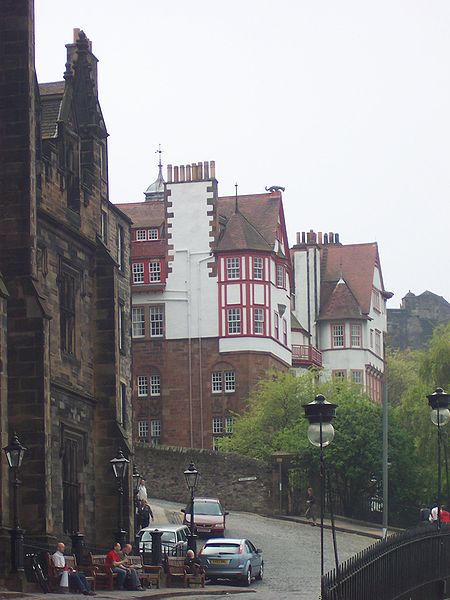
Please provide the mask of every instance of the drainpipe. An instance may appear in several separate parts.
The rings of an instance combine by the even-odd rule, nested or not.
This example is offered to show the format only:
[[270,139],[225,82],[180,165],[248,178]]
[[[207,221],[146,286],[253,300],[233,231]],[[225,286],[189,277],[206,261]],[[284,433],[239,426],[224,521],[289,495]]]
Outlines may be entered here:
[[202,262],[211,260],[211,253],[209,255],[197,261],[198,293],[197,305],[198,333],[199,362],[199,390],[200,412],[201,447],[202,450],[204,447],[204,426],[203,403],[203,390],[202,367],[202,348],[201,325],[202,320],[200,303],[202,298],[201,293],[201,271],[200,267]]
[[191,266],[190,253],[189,249],[179,249],[174,251],[177,253],[186,253],[186,263],[187,279],[186,283],[187,303],[188,344],[188,367],[189,389],[189,412],[190,434],[190,447],[194,447],[193,440],[193,411],[192,388],[192,359],[191,336]]

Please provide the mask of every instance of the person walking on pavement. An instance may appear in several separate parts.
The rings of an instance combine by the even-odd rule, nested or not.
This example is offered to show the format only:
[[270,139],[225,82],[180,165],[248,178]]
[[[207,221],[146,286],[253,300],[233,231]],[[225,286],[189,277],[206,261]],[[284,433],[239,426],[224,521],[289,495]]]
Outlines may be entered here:
[[139,484],[137,488],[137,499],[142,502],[143,501],[148,501],[147,488],[146,490],[145,480],[144,478],[140,478]]
[[153,522],[154,518],[153,513],[150,506],[148,502],[144,500],[141,501],[140,515],[141,527],[144,528],[148,527],[150,522],[150,518]]
[[77,587],[79,591],[86,595],[92,596],[97,594],[91,590],[84,574],[76,571],[66,566],[66,562],[64,554],[65,548],[65,544],[60,541],[57,545],[57,551],[52,556],[52,561],[56,569],[62,576],[64,572],[68,572],[69,583],[72,583],[73,587]]
[[305,518],[312,519],[312,525],[316,527],[315,506],[315,498],[313,494],[313,490],[310,486],[307,490],[306,501],[306,505]]

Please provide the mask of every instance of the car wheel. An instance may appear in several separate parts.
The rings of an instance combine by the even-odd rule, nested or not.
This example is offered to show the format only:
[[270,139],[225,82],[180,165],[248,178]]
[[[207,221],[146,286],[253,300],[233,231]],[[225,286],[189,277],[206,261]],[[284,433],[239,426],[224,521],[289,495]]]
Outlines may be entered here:
[[252,580],[251,567],[249,566],[245,574],[245,581],[244,585],[246,586],[250,586]]
[[264,569],[264,564],[262,561],[258,575],[256,577],[257,580],[261,580],[263,579]]

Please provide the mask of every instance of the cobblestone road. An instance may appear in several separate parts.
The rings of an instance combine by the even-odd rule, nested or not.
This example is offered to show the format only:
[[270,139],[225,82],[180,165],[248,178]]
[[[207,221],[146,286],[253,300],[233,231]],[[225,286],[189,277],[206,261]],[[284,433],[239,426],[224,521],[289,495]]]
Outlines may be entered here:
[[[245,537],[251,539],[257,547],[262,548],[265,565],[264,581],[252,583],[253,593],[239,594],[236,598],[260,600],[317,600],[319,596],[320,566],[320,528],[302,524],[263,517],[253,514],[232,512],[227,518],[227,537]],[[357,535],[337,532],[339,560],[342,561],[373,543],[373,539]],[[181,505],[159,501],[152,501],[159,509],[155,515],[158,520],[166,517],[171,520],[176,519]],[[325,571],[333,568],[334,564],[332,540],[330,531],[326,530],[324,543],[325,551]],[[213,596],[217,598],[231,598],[227,596]],[[230,582],[230,593],[234,584]]]

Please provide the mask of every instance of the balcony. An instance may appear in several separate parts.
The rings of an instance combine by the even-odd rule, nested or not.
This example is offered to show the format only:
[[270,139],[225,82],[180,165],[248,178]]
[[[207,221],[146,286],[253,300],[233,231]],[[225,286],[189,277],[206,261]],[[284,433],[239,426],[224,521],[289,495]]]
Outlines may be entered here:
[[292,345],[292,364],[294,367],[305,366],[305,367],[312,366],[322,367],[322,353],[312,346],[306,345]]

